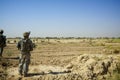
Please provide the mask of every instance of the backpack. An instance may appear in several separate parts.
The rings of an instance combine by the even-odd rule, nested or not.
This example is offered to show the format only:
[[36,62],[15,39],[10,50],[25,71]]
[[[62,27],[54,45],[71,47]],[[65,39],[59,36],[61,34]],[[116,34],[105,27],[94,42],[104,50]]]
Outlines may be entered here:
[[0,34],[0,47],[4,47],[5,43],[5,37],[4,36]]
[[33,50],[32,41],[29,39],[26,40],[22,39],[21,42],[21,51],[27,52],[28,51],[32,51]]

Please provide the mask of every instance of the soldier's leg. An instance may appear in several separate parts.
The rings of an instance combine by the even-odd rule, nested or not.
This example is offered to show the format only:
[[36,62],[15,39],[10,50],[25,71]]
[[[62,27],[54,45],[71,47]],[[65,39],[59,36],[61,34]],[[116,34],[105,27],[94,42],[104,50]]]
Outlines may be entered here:
[[25,62],[23,66],[24,76],[28,76],[27,75],[29,68],[30,60],[30,56],[26,56]]
[[2,56],[3,51],[3,47],[0,47],[0,56]]
[[25,59],[22,54],[21,56],[20,54],[19,65],[19,74],[22,75],[23,67],[24,62],[25,64]]

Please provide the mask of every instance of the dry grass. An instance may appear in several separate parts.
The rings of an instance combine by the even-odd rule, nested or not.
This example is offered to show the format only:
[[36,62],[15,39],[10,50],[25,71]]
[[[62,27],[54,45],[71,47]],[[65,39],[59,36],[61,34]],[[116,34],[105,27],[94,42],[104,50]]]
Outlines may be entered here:
[[[120,51],[120,44],[118,40],[113,40],[113,42],[111,42],[106,39],[91,39],[93,40],[85,39],[49,39],[51,40],[43,39],[37,39],[37,42],[36,39],[33,39],[36,45],[36,47],[32,53],[31,51],[31,64],[30,66],[44,65],[48,65],[64,67],[69,63],[76,57],[80,56],[82,54],[100,54],[105,54],[110,55],[108,54],[119,55],[120,53],[117,51]],[[9,39],[9,43],[8,42],[7,46],[4,51],[3,57],[10,61],[9,62],[9,67],[11,68],[18,67],[18,57],[20,52],[18,51],[16,47],[16,43],[10,43],[11,42],[15,40],[13,39]],[[120,74],[116,73],[113,77],[113,78],[118,75]],[[16,39],[15,39],[17,43],[20,40]],[[95,59],[98,60],[98,58]],[[113,54],[116,53],[118,54]],[[115,80],[114,78],[113,80]],[[115,42],[116,41],[118,42]]]

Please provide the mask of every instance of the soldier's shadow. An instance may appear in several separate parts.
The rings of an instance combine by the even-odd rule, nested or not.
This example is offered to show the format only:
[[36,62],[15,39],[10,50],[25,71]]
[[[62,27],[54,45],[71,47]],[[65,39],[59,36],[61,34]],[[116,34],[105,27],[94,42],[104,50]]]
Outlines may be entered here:
[[11,59],[18,60],[20,58],[18,57],[3,57],[3,59]]
[[40,75],[44,75],[41,73],[28,73],[27,77],[37,76]]
[[69,72],[51,72],[47,74],[52,74],[57,75],[58,74],[62,74],[71,73]]
[[52,75],[62,74],[66,74],[71,72],[55,72],[45,73],[41,72],[43,73],[28,73],[28,77],[36,76],[41,75],[54,74]]

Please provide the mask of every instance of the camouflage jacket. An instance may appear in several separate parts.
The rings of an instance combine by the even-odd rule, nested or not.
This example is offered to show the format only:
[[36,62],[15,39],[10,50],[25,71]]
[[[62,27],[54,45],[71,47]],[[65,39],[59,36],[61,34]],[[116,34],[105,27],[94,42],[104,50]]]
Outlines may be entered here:
[[0,35],[0,47],[5,47],[6,45],[6,36],[5,36],[1,34]]
[[29,39],[22,39],[18,42],[17,46],[18,50],[21,50],[23,52],[29,52],[33,50],[33,44],[31,40]]

